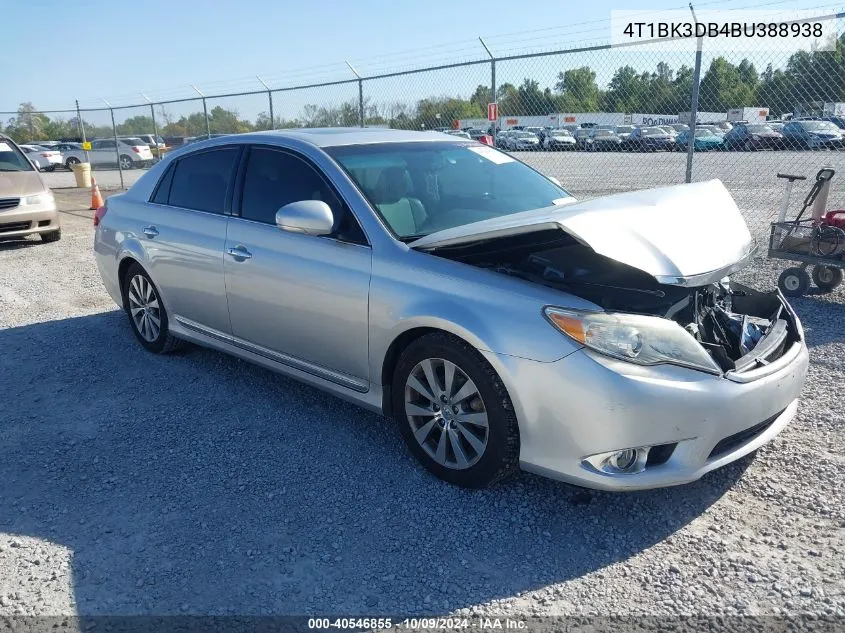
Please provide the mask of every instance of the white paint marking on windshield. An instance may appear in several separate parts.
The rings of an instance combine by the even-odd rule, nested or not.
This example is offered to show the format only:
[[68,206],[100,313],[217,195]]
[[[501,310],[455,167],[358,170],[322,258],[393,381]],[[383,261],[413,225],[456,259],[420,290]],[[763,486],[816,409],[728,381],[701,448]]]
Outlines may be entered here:
[[498,151],[490,147],[481,145],[483,146],[472,146],[468,147],[469,150],[474,152],[480,156],[496,164],[503,164],[511,162],[514,162],[514,159],[506,154]]

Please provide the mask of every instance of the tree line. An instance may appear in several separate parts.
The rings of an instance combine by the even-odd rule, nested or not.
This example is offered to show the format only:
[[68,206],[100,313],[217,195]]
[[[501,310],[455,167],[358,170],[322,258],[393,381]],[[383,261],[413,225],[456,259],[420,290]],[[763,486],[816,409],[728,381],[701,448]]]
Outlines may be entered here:
[[[518,85],[504,83],[497,87],[495,96],[502,116],[546,115],[557,112],[615,112],[663,114],[675,114],[690,110],[693,69],[685,64],[674,70],[661,60],[653,71],[639,71],[629,65],[618,68],[604,90],[597,85],[595,71],[586,66],[559,71],[552,86],[541,87],[536,79],[526,78]],[[783,68],[774,69],[770,63],[761,73],[747,58],[735,65],[723,57],[714,58],[703,74],[700,82],[699,111],[723,112],[736,107],[768,107],[773,114],[819,112],[824,102],[845,101],[845,38],[843,34],[833,51],[795,52]],[[368,97],[364,103],[364,124],[405,129],[427,129],[450,126],[453,119],[486,118],[486,104],[494,100],[489,86],[479,85],[468,98],[453,96],[428,97],[411,104],[400,101],[378,103]],[[333,105],[306,104],[296,118],[277,117],[271,122],[268,112],[260,112],[254,121],[242,118],[236,110],[214,105],[208,112],[210,133],[238,133],[262,130],[301,127],[356,126],[360,124],[359,104],[355,100]],[[80,136],[77,118],[51,118],[37,110],[32,103],[22,103],[17,112],[1,129],[19,143]],[[205,115],[201,111],[177,118],[168,113],[165,106],[157,106],[156,115],[158,132],[163,136],[200,136],[206,133]],[[118,135],[152,133],[152,116],[138,115],[127,119],[116,126]],[[107,137],[113,134],[111,126],[95,125],[82,118],[88,138]]]

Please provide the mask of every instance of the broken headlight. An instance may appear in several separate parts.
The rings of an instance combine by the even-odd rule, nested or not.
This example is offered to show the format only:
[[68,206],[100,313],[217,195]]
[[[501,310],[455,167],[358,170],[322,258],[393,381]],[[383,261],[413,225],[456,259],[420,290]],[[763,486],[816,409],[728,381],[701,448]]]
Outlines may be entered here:
[[693,336],[677,323],[664,318],[634,314],[580,311],[546,306],[544,313],[548,320],[558,329],[573,339],[591,349],[611,357],[642,365],[673,364],[717,374],[721,373],[720,368]]

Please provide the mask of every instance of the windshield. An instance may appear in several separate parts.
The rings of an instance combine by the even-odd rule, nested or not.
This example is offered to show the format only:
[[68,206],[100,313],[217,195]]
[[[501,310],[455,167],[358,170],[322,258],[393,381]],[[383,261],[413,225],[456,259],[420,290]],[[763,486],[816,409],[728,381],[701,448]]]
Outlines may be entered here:
[[695,137],[707,137],[714,136],[713,130],[698,128],[700,129],[696,129],[695,133]]
[[764,133],[769,133],[774,132],[772,128],[766,125],[748,125],[746,129],[750,133],[755,133],[759,134]]
[[806,122],[801,122],[801,124],[806,130],[819,131],[827,131],[831,130],[836,131],[839,129],[835,125],[829,122],[821,121],[810,121]]
[[0,172],[25,171],[32,171],[33,167],[27,158],[16,148],[11,144],[0,138]]
[[570,199],[569,194],[536,171],[506,154],[486,145],[431,142],[410,142],[333,147],[325,149],[346,171],[397,236],[404,240],[421,237],[437,231],[528,210],[548,207]]
[[631,126],[619,126],[615,129],[617,133],[629,133],[633,131],[635,127]]
[[536,138],[536,137],[533,133],[527,132],[514,132],[513,135],[516,138],[523,138],[525,139]]
[[571,133],[567,130],[556,130],[551,133],[555,137],[572,137]]
[[667,132],[657,127],[649,127],[647,128],[642,128],[641,132],[643,136],[665,136]]

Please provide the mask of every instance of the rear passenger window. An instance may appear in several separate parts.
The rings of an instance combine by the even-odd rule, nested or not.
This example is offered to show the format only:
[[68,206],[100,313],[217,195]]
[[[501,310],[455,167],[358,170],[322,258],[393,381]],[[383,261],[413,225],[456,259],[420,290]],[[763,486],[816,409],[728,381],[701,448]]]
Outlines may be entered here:
[[168,205],[220,214],[224,212],[227,189],[238,154],[238,148],[221,148],[188,155],[180,159],[176,164],[171,183]]
[[167,204],[175,169],[175,162],[168,167],[166,172],[159,182],[152,198],[151,197],[151,202],[159,204]]

